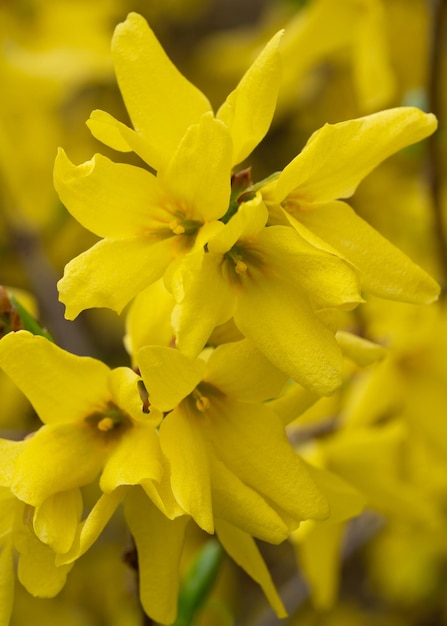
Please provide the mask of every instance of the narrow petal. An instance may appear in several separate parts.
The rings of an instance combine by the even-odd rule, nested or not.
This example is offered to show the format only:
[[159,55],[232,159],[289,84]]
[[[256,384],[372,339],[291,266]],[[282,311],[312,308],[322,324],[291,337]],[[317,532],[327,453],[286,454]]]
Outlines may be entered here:
[[142,238],[123,240],[102,240],[91,248],[68,263],[65,268],[64,276],[58,283],[60,301],[66,305],[65,317],[72,320],[83,310],[96,307],[108,307],[120,313],[127,303],[148,285],[162,276],[166,268],[177,252],[177,243],[174,237],[154,243]]
[[250,340],[246,340],[222,345],[215,350],[208,361],[205,380],[211,383],[226,394],[239,400],[251,402],[261,402],[277,396],[281,393],[287,379],[286,375],[275,367],[256,347]]
[[189,126],[198,122],[202,114],[212,109],[206,97],[181,74],[167,56],[144,18],[135,13],[130,13],[125,21],[117,26],[112,42],[112,49],[114,64],[119,86],[127,109],[136,131],[141,134],[158,149],[159,157],[152,165],[157,169],[172,153]]
[[111,493],[102,495],[95,504],[85,520],[78,527],[76,536],[70,550],[64,554],[60,554],[56,556],[56,564],[60,565],[72,563],[86,552],[95,542],[119,505],[125,497],[127,489],[126,487],[120,487]]
[[44,426],[29,439],[23,452],[17,462],[11,490],[18,498],[33,506],[37,506],[54,494],[88,484],[97,476],[105,459],[105,449],[98,441],[97,433],[86,424],[64,424]]
[[279,511],[283,510],[296,520],[296,525],[305,518],[324,519],[329,513],[327,501],[310,476],[301,460],[291,447],[279,418],[267,406],[238,402],[226,398],[213,409],[210,409],[210,418],[205,434],[212,442],[216,455],[245,483],[260,493]]
[[333,202],[316,207],[314,210],[299,212],[296,217],[311,231],[347,258],[358,268],[363,290],[380,297],[419,304],[426,304],[434,301],[439,295],[439,285],[423,270],[361,218],[345,202]]
[[0,439],[0,488],[9,487],[11,483],[14,474],[16,461],[18,457],[21,453],[26,443],[25,441],[13,441],[2,439]]
[[163,472],[163,464],[158,434],[153,425],[139,422],[126,430],[107,460],[100,481],[100,488],[108,494],[121,485],[133,485],[141,483],[144,479],[161,480]]
[[83,503],[80,489],[76,488],[75,489],[59,492],[48,498],[40,505],[36,507],[33,518],[33,527],[37,537],[54,551],[60,553],[67,552],[72,546],[81,517],[82,513]]
[[126,334],[124,340],[125,347],[134,360],[137,350],[147,345],[161,345],[168,346],[172,344],[174,335],[170,319],[174,303],[173,295],[167,291],[162,280],[157,280],[134,298],[127,312],[126,321]]
[[344,309],[351,309],[363,300],[360,293],[360,282],[355,268],[334,254],[330,254],[311,245],[292,227],[277,225],[265,229],[259,234],[258,243],[265,251],[266,262],[284,279],[290,282],[292,290],[294,286],[305,288],[316,308],[329,307],[338,307]]
[[215,456],[211,454],[211,465],[214,514],[216,518],[221,518],[247,533],[261,540],[271,543],[278,544],[285,540],[289,534],[289,529],[277,513],[260,494],[245,484],[222,462]]
[[307,535],[305,539],[296,546],[299,564],[310,587],[312,601],[317,609],[324,611],[332,607],[337,598],[341,566],[342,542],[344,535],[345,525],[339,523],[328,526],[324,524],[318,525]]
[[219,519],[216,523],[216,531],[219,539],[225,550],[238,565],[254,580],[260,585],[273,609],[279,618],[283,618],[287,617],[287,613],[275,587],[269,572],[256,544],[251,536],[227,522]]
[[108,386],[109,368],[102,362],[89,357],[81,357],[65,351],[43,337],[34,335],[26,331],[20,331],[6,335],[0,342],[0,365],[31,402],[43,423],[58,423],[79,420],[104,407],[110,397]]
[[169,519],[174,519],[183,515],[185,515],[185,512],[176,500],[172,490],[170,479],[170,474],[166,470],[160,482],[156,482],[149,480],[142,481],[141,486],[147,495],[162,513]]
[[207,532],[212,533],[214,528],[211,493],[210,471],[208,457],[209,453],[203,438],[197,416],[187,413],[182,406],[167,415],[160,428],[160,438],[162,449],[168,460],[171,468],[171,480],[172,490],[178,502],[185,511],[194,518],[197,524]]
[[132,165],[116,163],[98,153],[89,161],[77,166],[70,161],[63,150],[59,149],[55,162],[54,175],[55,187],[62,202],[77,221],[99,237],[122,239],[130,238],[144,234],[154,209],[158,210],[164,199],[156,177],[143,169]]
[[224,254],[234,246],[238,240],[248,239],[256,235],[262,230],[266,223],[268,218],[268,212],[259,193],[254,199],[241,204],[237,212],[233,215],[229,221],[215,236],[211,238],[208,244],[208,248],[210,252]]
[[201,250],[186,256],[171,280],[171,288],[177,303],[173,310],[172,317],[172,323],[175,333],[177,346],[183,353],[192,358],[196,357],[205,345],[215,327],[224,323],[232,317],[235,306],[235,298],[228,282],[222,275],[221,266],[223,257],[219,254],[206,253]]
[[234,165],[244,160],[264,137],[268,130],[274,113],[281,80],[281,60],[279,52],[279,47],[282,30],[271,39],[245,74],[234,91],[230,93],[218,112],[217,117],[227,125],[233,138],[234,146],[232,163]]
[[107,112],[100,110],[93,110],[90,116],[86,123],[91,132],[94,137],[106,145],[118,151],[129,152],[133,149],[128,144],[120,132],[120,127],[124,125]]
[[279,177],[276,190],[277,201],[282,201],[290,194],[296,202],[325,202],[340,198],[350,197],[364,178],[385,159],[405,147],[421,140],[433,133],[438,125],[435,116],[412,107],[400,107],[379,112],[368,116],[332,125],[327,124],[313,134],[302,152],[289,163]]
[[265,278],[261,281],[246,285],[245,289],[241,290],[238,299],[238,306],[234,317],[236,324],[243,334],[254,342],[257,347],[276,367],[307,388],[321,395],[329,395],[341,384],[342,356],[333,334],[320,322],[310,306],[306,295],[295,288],[293,291],[288,283]]
[[230,198],[231,168],[231,157],[232,145],[231,138],[225,125],[210,114],[202,115],[200,123],[190,126],[177,149],[174,153],[167,167],[159,172],[160,183],[179,204],[184,210],[189,219],[204,221],[210,221],[222,217],[227,211]]
[[65,584],[67,576],[73,565],[67,565],[55,566],[55,554],[51,548],[40,542],[34,534],[28,531],[22,541],[22,549],[20,552],[18,563],[18,579],[28,592],[37,597],[41,597],[46,598],[53,597],[59,593]]
[[9,626],[13,606],[15,581],[14,568],[14,555],[11,540],[2,545],[0,552],[0,626]]
[[109,377],[109,385],[112,400],[123,412],[137,422],[136,427],[140,425],[147,427],[150,423],[150,427],[153,428],[159,424],[160,417],[156,412],[149,414],[143,412],[143,403],[138,388],[141,378],[134,371],[127,367],[118,367],[111,371]]
[[324,521],[325,525],[343,522],[360,514],[364,509],[366,505],[366,498],[348,482],[344,480],[339,476],[327,470],[313,466],[306,462],[305,464],[311,476],[317,485],[323,492],[327,498],[330,506],[330,514],[327,520]]
[[320,399],[321,396],[307,389],[296,383],[288,385],[284,394],[268,403],[268,407],[277,414],[284,426],[293,421]]
[[142,490],[133,489],[126,500],[125,513],[129,528],[137,546],[139,569],[139,585],[140,599],[145,613],[156,621],[165,624],[172,624],[176,618],[180,568],[180,563],[186,526],[190,518],[185,516],[172,520],[167,519],[151,502]]
[[343,354],[354,362],[362,367],[372,364],[382,359],[388,354],[388,350],[384,347],[378,344],[376,344],[364,338],[345,331],[337,331],[336,335],[336,339],[342,350]]
[[190,394],[202,379],[205,371],[205,363],[200,359],[193,361],[175,349],[162,346],[145,346],[137,352],[137,362],[149,396],[150,402],[159,410],[168,411],[177,406],[186,396]]

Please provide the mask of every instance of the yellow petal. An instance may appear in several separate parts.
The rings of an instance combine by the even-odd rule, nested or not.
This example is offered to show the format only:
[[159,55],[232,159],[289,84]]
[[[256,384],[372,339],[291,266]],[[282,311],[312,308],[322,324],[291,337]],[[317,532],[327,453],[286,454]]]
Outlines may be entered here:
[[13,441],[2,439],[0,439],[0,488],[9,487],[11,483],[15,469],[16,461],[26,443],[22,441],[20,442]]
[[247,533],[261,540],[276,544],[285,540],[289,533],[289,529],[275,510],[269,505],[267,500],[241,481],[238,476],[229,470],[225,464],[212,454],[211,459],[211,466],[214,514],[216,519],[221,518]]
[[135,541],[138,553],[139,575],[139,587],[140,599],[145,612],[155,621],[164,624],[170,624],[174,622],[177,612],[177,602],[179,582],[180,562],[186,526],[190,518],[185,516],[172,520],[167,519],[151,502],[142,490],[132,489],[126,501],[125,512],[130,531]]
[[222,256],[200,250],[190,254],[185,257],[177,272],[172,276],[171,283],[172,292],[177,302],[172,314],[172,322],[175,332],[177,348],[188,356],[194,358],[205,345],[215,327],[229,320],[234,312],[235,298],[228,282],[223,278],[221,268]]
[[149,400],[156,408],[165,411],[173,409],[196,387],[203,377],[205,369],[205,363],[200,359],[193,361],[175,349],[159,346],[145,346],[137,352],[137,362],[147,389],[149,393]]
[[268,218],[268,212],[259,194],[253,199],[241,204],[238,210],[218,233],[209,240],[208,245],[209,252],[224,254],[234,246],[238,240],[248,239],[256,235],[262,230],[266,223]]
[[170,319],[174,303],[174,299],[164,286],[163,279],[155,282],[135,297],[128,310],[126,318],[126,334],[124,340],[125,347],[134,360],[138,349],[146,345],[160,345],[169,346],[173,341],[174,334]]
[[202,114],[212,109],[206,97],[181,74],[167,56],[144,18],[135,13],[130,13],[125,21],[117,26],[112,41],[112,51],[118,83],[135,130],[158,150],[158,160],[150,164],[156,169],[169,158],[187,129],[190,125],[198,122]]
[[11,490],[18,498],[31,505],[38,506],[45,500],[56,493],[85,485],[94,480],[105,460],[105,450],[98,440],[97,433],[86,424],[45,425],[29,439],[23,452],[17,462]]
[[267,132],[273,116],[281,80],[281,60],[279,52],[279,45],[282,34],[282,30],[271,39],[245,74],[234,91],[231,92],[217,113],[217,118],[222,120],[228,126],[234,143],[232,164],[234,165],[244,160],[260,142]]
[[257,347],[276,367],[307,388],[321,395],[330,395],[341,383],[342,355],[333,335],[319,320],[309,305],[307,296],[298,289],[291,289],[288,283],[264,277],[262,281],[248,285],[239,293],[238,304],[234,319],[242,333],[253,341]]
[[331,608],[336,600],[338,590],[341,566],[342,541],[343,537],[344,525],[340,523],[327,526],[326,524],[316,525],[303,541],[296,546],[299,564],[310,587],[312,601],[318,610],[327,610]]
[[[148,414],[143,412],[143,401],[139,392],[139,385],[141,378],[134,371],[127,367],[118,367],[111,371],[109,377],[109,386],[112,399],[115,405],[121,409],[124,414],[129,416],[138,422],[143,422],[140,426],[146,426],[149,424],[153,428],[159,424],[160,416],[155,413]],[[134,426],[138,427],[138,423]]]
[[44,598],[53,597],[58,594],[65,584],[67,576],[73,565],[67,565],[55,566],[55,553],[46,545],[40,542],[34,534],[29,531],[23,539],[18,562],[18,579],[28,592],[35,596]]
[[128,144],[119,130],[123,125],[108,113],[101,110],[93,110],[89,119],[86,123],[94,137],[106,145],[109,146],[118,151],[129,152],[133,149]]
[[337,331],[336,335],[336,339],[342,350],[344,355],[349,358],[355,363],[363,367],[376,362],[384,358],[388,353],[387,349],[364,338],[345,331]]
[[216,523],[216,531],[219,539],[225,550],[237,564],[245,570],[248,575],[260,585],[273,609],[279,618],[283,618],[287,617],[287,613],[275,587],[264,561],[252,537],[234,526],[223,520],[218,520]]
[[158,435],[153,425],[138,422],[126,430],[107,460],[100,481],[100,487],[104,492],[109,493],[121,485],[135,485],[146,479],[161,480],[163,469],[161,452]]
[[356,489],[351,484],[332,472],[313,466],[309,463],[304,463],[312,478],[328,499],[330,510],[330,514],[327,520],[323,522],[325,526],[345,521],[360,514],[366,506],[366,498]]
[[286,226],[278,225],[264,229],[259,235],[257,244],[265,249],[266,262],[284,279],[291,282],[291,289],[303,287],[309,295],[316,308],[335,307],[346,309],[351,309],[363,300],[360,294],[360,285],[358,276],[355,269],[336,255],[330,254],[311,245],[293,228]]
[[171,486],[176,499],[184,510],[193,517],[197,524],[207,532],[212,533],[214,529],[211,494],[210,470],[208,457],[209,453],[201,432],[200,425],[197,421],[197,416],[189,414],[181,407],[171,412],[164,420],[160,428],[160,438],[162,449],[169,462],[171,470]]
[[186,513],[175,499],[170,482],[170,475],[166,470],[160,482],[157,483],[153,481],[147,480],[141,482],[141,486],[147,495],[163,514],[169,519],[174,519],[183,515]]
[[163,201],[163,196],[155,176],[139,167],[120,163],[116,163],[97,153],[91,160],[76,166],[70,161],[63,150],[59,149],[55,162],[54,175],[55,187],[62,202],[76,219],[86,228],[100,237],[123,239],[145,234],[147,224],[155,210],[158,211]]
[[0,626],[9,626],[13,606],[15,581],[14,566],[14,556],[11,540],[3,544],[0,551]]
[[221,345],[215,350],[208,361],[205,380],[211,383],[229,396],[243,401],[254,402],[261,402],[277,396],[281,393],[286,381],[286,375],[276,368],[272,364],[256,347],[251,341],[246,339],[242,341]]
[[309,518],[324,519],[329,513],[327,501],[310,477],[301,460],[291,447],[279,418],[264,405],[238,402],[225,398],[212,413],[206,429],[206,435],[212,443],[216,456],[222,460],[232,472],[248,485],[264,496],[277,511],[283,511],[295,520],[295,528],[299,521]]
[[110,399],[108,387],[109,368],[102,362],[89,357],[81,357],[65,351],[43,337],[34,335],[26,331],[7,334],[0,342],[0,365],[32,403],[40,418],[45,423],[58,423],[79,420],[96,411]]
[[68,551],[71,547],[73,543],[79,522],[81,518],[83,505],[80,489],[76,488],[55,494],[46,499],[42,504],[36,507],[33,518],[33,527],[36,534],[39,539],[50,547],[56,552],[63,553]]
[[332,200],[351,196],[363,178],[384,160],[401,149],[421,140],[434,132],[438,123],[434,115],[425,113],[413,107],[401,107],[383,111],[364,117],[332,125],[327,124],[312,135],[302,152],[289,163],[280,175],[276,189],[276,199],[281,202],[290,194],[295,202],[327,202]]
[[438,296],[440,288],[436,281],[360,217],[345,202],[333,202],[321,205],[312,210],[299,212],[296,217],[313,233],[326,242],[355,265],[359,271],[362,288],[366,291],[380,297],[419,304],[433,302]]
[[176,242],[174,237],[154,243],[143,238],[136,238],[127,240],[104,239],[82,254],[75,258],[66,265],[63,278],[58,282],[59,298],[66,306],[65,318],[74,319],[82,310],[95,307],[108,307],[120,313],[128,302],[148,285],[162,276],[166,268],[176,253]]
[[97,501],[85,520],[78,527],[75,539],[68,553],[56,555],[56,565],[62,565],[71,563],[84,554],[94,543],[99,536],[117,508],[125,496],[128,488],[123,486],[108,494],[103,494]]
[[396,88],[396,81],[390,60],[388,24],[388,16],[385,9],[385,5],[379,0],[365,2],[358,14],[359,18],[354,36],[354,44],[352,56],[353,62],[354,79],[361,109],[365,111],[371,111],[378,110],[388,103],[393,98]]
[[168,164],[167,168],[160,171],[158,178],[162,186],[184,211],[189,219],[204,221],[210,221],[222,217],[227,211],[230,198],[231,166],[231,155],[232,145],[230,136],[224,124],[214,118],[210,112],[202,116],[200,123],[190,126]]
[[310,391],[296,383],[288,385],[284,394],[268,403],[269,408],[277,414],[284,426],[290,423],[298,417],[318,400],[320,399],[320,395]]

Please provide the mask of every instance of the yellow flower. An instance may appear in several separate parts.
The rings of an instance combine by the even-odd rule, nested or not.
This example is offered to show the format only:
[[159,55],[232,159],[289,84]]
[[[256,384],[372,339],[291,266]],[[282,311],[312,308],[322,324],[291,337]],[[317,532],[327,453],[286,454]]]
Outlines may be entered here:
[[114,62],[119,84],[135,130],[129,128],[102,112],[95,112],[89,124],[96,136],[116,149],[133,150],[158,172],[156,176],[139,167],[115,163],[100,155],[76,168],[60,150],[55,167],[55,185],[61,199],[75,218],[84,226],[103,239],[92,248],[69,263],[59,284],[60,298],[67,305],[66,316],[73,319],[84,308],[107,306],[119,312],[137,294],[164,274],[173,260],[184,255],[196,245],[204,244],[216,221],[226,214],[230,200],[231,167],[246,157],[266,133],[273,114],[279,83],[278,35],[273,38],[214,117],[206,97],[183,77],[169,60],[144,19],[131,13],[126,21],[117,27],[113,41]]
[[364,221],[344,202],[338,199],[352,196],[360,182],[382,161],[404,147],[421,140],[434,132],[437,126],[436,117],[411,107],[401,107],[332,125],[328,124],[313,134],[300,154],[289,163],[276,180],[261,190],[271,212],[271,220],[284,220],[284,216],[305,239],[318,248],[335,253],[351,262],[359,270],[362,290],[381,297],[417,303],[429,303],[436,299],[439,293],[439,286],[430,276]]
[[[55,554],[52,549],[38,539],[33,531],[31,522],[32,516],[32,509],[18,499],[0,481],[0,506],[1,510],[0,533],[0,624],[7,626],[10,622],[10,617],[12,609],[15,583],[14,553],[18,553],[17,575],[20,582],[32,595],[40,597],[54,597],[61,589],[65,585],[66,577],[72,566],[68,564],[57,566],[55,562]],[[0,445],[1,452],[4,452],[3,446]]]
[[157,492],[153,484],[162,482],[164,466],[156,427],[162,416],[154,410],[149,416],[138,391],[139,378],[131,369],[123,367],[111,370],[101,362],[94,359],[70,354],[41,337],[31,335],[26,330],[6,335],[0,342],[0,365],[31,402],[44,425],[20,444],[21,450],[9,471],[10,475],[7,484],[13,494],[22,501],[34,507],[33,521],[35,533],[56,551],[63,553],[70,549],[76,534],[82,510],[82,501],[79,488],[94,481],[100,475],[99,485],[106,495],[111,494],[122,485],[147,484],[148,493]]
[[320,311],[333,308],[353,308],[361,299],[356,275],[350,266],[337,256],[312,246],[291,227],[280,225],[264,228],[269,213],[259,197],[242,204],[236,214],[214,235],[210,237],[205,250],[198,250],[186,256],[172,275],[170,286],[177,303],[172,317],[178,348],[186,354],[194,358],[205,344],[212,330],[232,317],[240,331],[254,342],[261,352],[290,377],[319,394],[330,394],[341,384],[342,355],[332,331],[319,316]]
[[206,361],[202,359],[191,360],[177,350],[160,346],[147,346],[138,351],[137,362],[150,397],[151,405],[167,414],[160,426],[160,444],[170,464],[172,491],[183,509],[207,532],[213,532],[215,519],[221,519],[249,534],[275,544],[286,538],[291,528],[296,528],[301,520],[309,518],[324,518],[328,513],[325,498],[313,483],[299,458],[288,443],[281,420],[263,401],[276,395],[284,384],[285,376],[273,367],[247,339],[236,343],[219,346]]

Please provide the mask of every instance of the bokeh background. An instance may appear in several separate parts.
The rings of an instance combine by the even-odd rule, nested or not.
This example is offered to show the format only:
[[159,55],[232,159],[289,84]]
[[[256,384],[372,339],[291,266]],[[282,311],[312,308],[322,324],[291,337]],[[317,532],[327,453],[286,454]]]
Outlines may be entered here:
[[[269,134],[249,160],[255,181],[283,168],[303,147],[311,134],[327,122],[338,122],[400,105],[414,105],[438,115],[439,129],[435,136],[388,159],[363,182],[351,202],[357,212],[439,281],[444,293],[447,279],[446,217],[447,131],[447,2],[443,0],[79,0],[0,0],[0,279],[51,332],[60,346],[77,354],[95,356],[114,366],[130,362],[123,344],[126,316],[100,310],[86,311],[74,322],[65,321],[55,285],[68,261],[94,243],[94,237],[74,221],[59,201],[51,180],[56,148],[62,145],[73,162],[81,163],[99,151],[116,160],[139,163],[136,156],[115,154],[92,137],[85,123],[93,109],[104,109],[123,121],[129,121],[114,78],[109,44],[115,27],[131,11],[142,13],[179,69],[205,92],[216,109],[272,34],[285,27],[283,43],[284,72],[278,107]],[[290,426],[290,437],[300,452],[343,477],[366,496],[366,511],[352,521],[303,529],[282,546],[263,546],[263,552],[290,614],[289,626],[440,626],[447,621],[447,321],[443,294],[439,304],[425,308],[371,299],[346,319],[346,328],[390,349],[384,361],[363,367],[347,361],[345,386],[334,397],[322,400]],[[134,574],[122,558],[129,541],[123,520],[118,515],[98,543],[76,566],[64,591],[54,600],[33,599],[18,585],[11,626],[133,626],[145,623],[135,593]],[[258,588],[229,560],[224,561],[213,591],[195,626],[272,626],[278,623]],[[3,437],[18,438],[37,427],[36,417],[26,401],[2,374],[0,381],[0,426]],[[198,532],[190,532],[184,567],[205,538]]]

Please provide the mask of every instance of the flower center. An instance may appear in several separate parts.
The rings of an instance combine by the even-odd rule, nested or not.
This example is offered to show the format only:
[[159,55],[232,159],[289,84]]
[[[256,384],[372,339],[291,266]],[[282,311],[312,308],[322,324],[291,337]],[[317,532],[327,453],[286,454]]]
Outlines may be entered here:
[[209,411],[213,407],[213,403],[224,395],[220,390],[209,383],[202,381],[190,394],[186,399],[186,400],[191,410],[191,407],[196,415],[198,411],[202,415]]
[[261,270],[264,264],[262,256],[258,250],[248,245],[235,244],[229,251],[224,254],[225,263],[225,267],[228,279],[232,282],[240,283],[244,277],[249,277],[253,278],[255,274]]
[[105,411],[93,413],[85,418],[85,422],[86,422],[98,431],[109,436],[120,433],[131,426],[131,419],[126,415],[117,407],[113,403],[109,403]]

